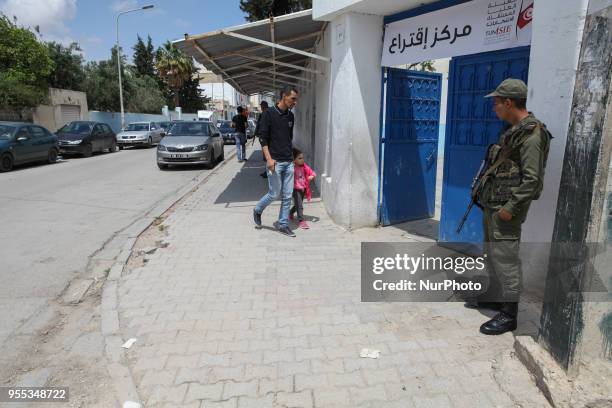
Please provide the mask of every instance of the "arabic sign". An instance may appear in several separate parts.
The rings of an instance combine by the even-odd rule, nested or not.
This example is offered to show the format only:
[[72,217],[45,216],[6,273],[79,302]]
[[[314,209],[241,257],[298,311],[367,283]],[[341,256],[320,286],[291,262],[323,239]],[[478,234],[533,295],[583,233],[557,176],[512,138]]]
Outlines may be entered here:
[[466,3],[388,24],[385,29],[385,35],[383,45],[382,66],[392,66],[415,63],[433,59],[450,57],[529,45],[531,41],[531,31],[534,0],[474,0]]

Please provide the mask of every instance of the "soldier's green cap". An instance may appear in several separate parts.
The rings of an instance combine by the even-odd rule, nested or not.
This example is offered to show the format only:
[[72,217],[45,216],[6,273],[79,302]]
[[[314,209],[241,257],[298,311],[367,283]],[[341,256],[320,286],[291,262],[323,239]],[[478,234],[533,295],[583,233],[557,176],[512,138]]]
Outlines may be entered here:
[[487,98],[493,97],[497,97],[517,99],[527,99],[527,93],[528,89],[526,84],[522,80],[510,78],[503,81],[495,90],[495,91],[485,96]]

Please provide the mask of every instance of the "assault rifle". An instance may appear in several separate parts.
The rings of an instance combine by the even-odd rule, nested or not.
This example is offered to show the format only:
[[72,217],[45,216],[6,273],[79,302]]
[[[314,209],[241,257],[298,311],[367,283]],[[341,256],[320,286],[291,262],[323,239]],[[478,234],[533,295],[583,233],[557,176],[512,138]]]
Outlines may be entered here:
[[482,209],[482,206],[478,202],[479,195],[484,184],[480,182],[482,178],[488,169],[490,165],[489,156],[491,148],[496,145],[489,145],[485,153],[485,155],[476,174],[473,179],[470,188],[471,199],[469,204],[457,228],[456,233],[459,234],[464,226],[474,205],[475,205]]

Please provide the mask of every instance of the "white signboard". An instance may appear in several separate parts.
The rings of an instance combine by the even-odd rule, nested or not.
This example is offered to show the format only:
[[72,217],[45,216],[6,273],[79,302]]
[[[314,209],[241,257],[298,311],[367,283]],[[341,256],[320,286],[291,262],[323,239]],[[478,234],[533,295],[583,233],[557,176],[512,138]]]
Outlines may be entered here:
[[433,59],[450,57],[529,45],[531,41],[531,31],[534,0],[473,0],[455,6],[388,24],[385,29],[382,59],[382,66],[394,66],[415,63]]

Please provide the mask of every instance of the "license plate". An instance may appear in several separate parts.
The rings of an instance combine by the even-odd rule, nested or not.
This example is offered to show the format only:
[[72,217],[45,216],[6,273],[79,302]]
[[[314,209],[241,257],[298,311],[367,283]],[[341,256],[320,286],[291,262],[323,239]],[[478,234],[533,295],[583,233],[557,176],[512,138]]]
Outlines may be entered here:
[[172,153],[171,158],[186,158],[189,156],[185,154],[173,154]]

